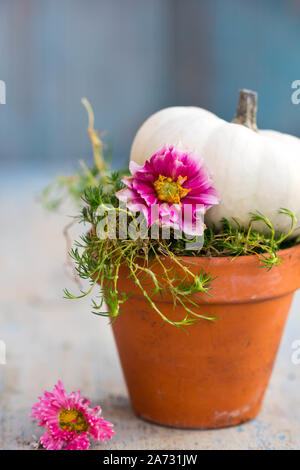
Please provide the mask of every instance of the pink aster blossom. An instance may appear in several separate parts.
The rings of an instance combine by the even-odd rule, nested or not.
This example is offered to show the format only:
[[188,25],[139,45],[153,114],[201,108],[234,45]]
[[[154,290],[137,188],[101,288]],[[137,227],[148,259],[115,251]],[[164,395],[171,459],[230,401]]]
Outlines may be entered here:
[[[171,146],[165,146],[141,166],[132,161],[130,165],[131,176],[122,178],[126,187],[117,193],[119,200],[125,202],[129,210],[133,212],[142,212],[146,217],[148,226],[159,221],[161,226],[171,226],[175,229],[181,229],[187,234],[195,235],[195,226],[197,222],[197,235],[201,235],[204,229],[203,214],[211,207],[219,203],[219,198],[210,175],[202,160],[194,154]],[[198,219],[200,214],[202,218]]]
[[30,416],[38,420],[38,426],[43,426],[46,430],[40,440],[43,446],[48,450],[85,450],[89,449],[90,444],[90,440],[106,442],[105,439],[110,439],[114,433],[112,424],[101,417],[101,411],[100,407],[91,408],[89,400],[81,396],[79,391],[67,394],[61,381],[53,387],[53,392],[44,391],[44,396],[40,396],[38,402],[33,405],[33,411]]

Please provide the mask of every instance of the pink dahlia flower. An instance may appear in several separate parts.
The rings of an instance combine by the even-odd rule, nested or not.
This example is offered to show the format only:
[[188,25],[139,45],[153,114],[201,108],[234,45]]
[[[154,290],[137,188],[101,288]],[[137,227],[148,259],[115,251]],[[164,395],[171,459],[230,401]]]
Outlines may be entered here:
[[44,391],[44,396],[40,396],[38,402],[32,407],[33,411],[30,416],[37,419],[39,426],[45,427],[46,431],[40,439],[43,446],[49,450],[60,450],[63,448],[66,450],[87,450],[90,445],[90,440],[106,442],[105,439],[110,439],[114,433],[112,424],[101,417],[101,411],[100,407],[89,408],[90,400],[80,396],[80,391],[67,394],[61,381],[53,387],[53,392]]
[[199,215],[203,216],[207,209],[219,203],[218,193],[215,189],[210,175],[203,163],[202,159],[196,158],[194,154],[177,149],[173,146],[165,146],[141,166],[134,162],[130,163],[131,176],[122,178],[126,187],[117,193],[117,197],[126,204],[129,210],[136,212],[143,212],[147,219],[148,226],[159,221],[162,226],[171,226],[175,229],[182,229],[184,233],[195,235],[195,227],[197,222],[197,234],[202,235],[204,227],[203,218],[199,219]]

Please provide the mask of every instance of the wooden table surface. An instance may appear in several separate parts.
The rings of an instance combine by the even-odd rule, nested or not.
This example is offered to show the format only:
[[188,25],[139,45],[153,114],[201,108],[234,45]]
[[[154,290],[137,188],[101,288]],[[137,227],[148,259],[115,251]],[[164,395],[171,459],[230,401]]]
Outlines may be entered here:
[[63,288],[67,287],[74,292],[78,291],[70,270],[66,265],[66,248],[62,230],[70,219],[60,215],[45,212],[36,201],[36,189],[42,184],[35,180],[19,186],[18,192],[13,195],[8,185],[0,187],[1,236],[0,253],[0,340],[6,344],[6,364],[0,365],[0,449],[30,449],[42,432],[29,417],[30,408],[43,389],[51,389],[58,379],[62,379],[68,391],[79,389],[96,404],[100,404],[103,410],[103,416],[115,424],[116,436],[106,445],[94,445],[94,449],[294,449],[300,449],[300,366],[292,363],[292,343],[300,337],[300,295],[296,295],[263,408],[258,418],[242,426],[214,431],[192,431],[176,430],[150,424],[137,418],[130,407],[111,331],[106,319],[90,314],[88,299],[77,301],[63,299]]

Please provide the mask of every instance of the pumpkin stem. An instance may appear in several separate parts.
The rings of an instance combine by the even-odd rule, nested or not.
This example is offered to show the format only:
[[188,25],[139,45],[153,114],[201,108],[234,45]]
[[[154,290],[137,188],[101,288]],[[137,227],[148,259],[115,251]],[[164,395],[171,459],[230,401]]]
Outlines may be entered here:
[[243,125],[254,131],[258,132],[256,120],[257,106],[257,93],[253,91],[245,89],[241,89],[239,93],[239,98],[237,110],[236,115],[232,122]]

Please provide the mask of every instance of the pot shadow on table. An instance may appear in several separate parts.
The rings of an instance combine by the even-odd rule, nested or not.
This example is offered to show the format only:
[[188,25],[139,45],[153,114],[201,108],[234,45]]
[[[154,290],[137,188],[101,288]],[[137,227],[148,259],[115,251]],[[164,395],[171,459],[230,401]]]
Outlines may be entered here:
[[[151,449],[164,450],[180,449],[185,450],[189,449],[202,450],[225,450],[234,449],[265,450],[286,449],[290,450],[295,448],[295,436],[289,427],[288,422],[282,414],[282,410],[276,409],[270,401],[266,403],[258,417],[248,423],[228,428],[216,429],[196,429],[190,430],[166,427],[148,422],[136,416],[131,407],[129,399],[123,395],[116,395],[110,394],[100,401],[106,416],[114,423],[116,435],[104,446],[100,444],[92,445],[92,449],[121,450]],[[274,429],[273,422],[281,414],[282,425]]]

